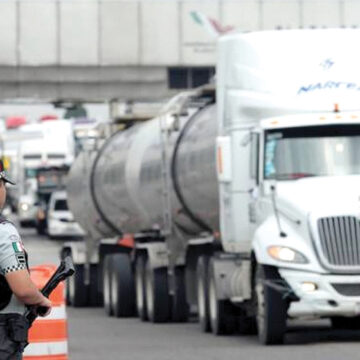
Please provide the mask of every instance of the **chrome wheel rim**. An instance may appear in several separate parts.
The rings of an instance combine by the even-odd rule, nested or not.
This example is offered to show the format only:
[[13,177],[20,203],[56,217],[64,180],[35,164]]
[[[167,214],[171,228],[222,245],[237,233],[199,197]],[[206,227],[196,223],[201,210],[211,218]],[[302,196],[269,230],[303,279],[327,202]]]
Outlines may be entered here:
[[74,305],[75,291],[75,281],[74,276],[70,276],[68,280],[68,284],[67,288],[69,293],[68,292],[68,297],[71,304]]
[[110,302],[111,304],[110,295],[110,280],[108,271],[105,271],[104,278],[104,303],[106,307],[110,309]]
[[199,318],[201,319],[205,319],[206,314],[205,313],[205,301],[204,286],[203,279],[199,278],[201,279],[198,279],[198,294],[197,292],[198,298],[198,308]]
[[[216,294],[215,287],[215,283],[213,279],[211,279],[209,285],[209,306],[211,323],[213,324],[213,323],[217,322],[218,316],[218,311]],[[212,329],[213,331],[216,329]]]
[[112,288],[111,295],[111,303],[115,308],[118,304],[118,295],[119,297],[118,290],[118,283],[116,277],[117,276],[113,276],[115,275],[111,276],[111,290]]
[[136,302],[137,308],[139,313],[143,311],[144,307],[144,298],[143,283],[142,274],[141,270],[137,267],[136,272]]
[[263,334],[264,333],[265,325],[265,304],[264,287],[262,279],[257,279],[255,290],[256,290],[257,304],[256,303],[257,310],[256,317],[257,321],[257,325],[259,334]]
[[146,300],[147,312],[150,319],[153,320],[154,301],[153,288],[152,279],[150,273],[151,269],[146,272]]

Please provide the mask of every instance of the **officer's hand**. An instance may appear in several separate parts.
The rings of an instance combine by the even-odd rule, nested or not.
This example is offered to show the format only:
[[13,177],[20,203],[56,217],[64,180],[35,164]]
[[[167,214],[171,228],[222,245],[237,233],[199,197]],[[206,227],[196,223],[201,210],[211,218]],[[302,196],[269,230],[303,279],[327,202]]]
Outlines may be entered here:
[[44,296],[43,297],[42,301],[38,304],[38,315],[42,316],[40,317],[45,317],[49,315],[51,311],[52,307],[52,303],[49,299]]

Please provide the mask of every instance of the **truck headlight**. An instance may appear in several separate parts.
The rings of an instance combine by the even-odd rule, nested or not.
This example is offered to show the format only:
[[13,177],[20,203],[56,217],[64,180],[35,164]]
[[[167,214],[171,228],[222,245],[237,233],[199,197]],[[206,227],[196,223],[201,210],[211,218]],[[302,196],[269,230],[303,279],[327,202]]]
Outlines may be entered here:
[[276,260],[285,262],[298,263],[304,264],[309,262],[307,258],[301,253],[295,250],[288,247],[280,246],[272,246],[268,247],[267,251],[270,256]]
[[25,211],[29,210],[29,204],[25,203],[22,203],[20,206],[21,210]]

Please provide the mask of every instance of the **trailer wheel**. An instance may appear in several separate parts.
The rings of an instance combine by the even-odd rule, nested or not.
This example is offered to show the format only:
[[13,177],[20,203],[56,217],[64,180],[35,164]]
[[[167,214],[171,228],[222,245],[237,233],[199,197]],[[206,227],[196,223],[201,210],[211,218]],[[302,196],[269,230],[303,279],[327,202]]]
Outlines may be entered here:
[[69,278],[68,292],[69,294],[69,302],[75,307],[84,307],[88,305],[88,289],[84,282],[84,271],[85,273],[84,265],[78,265],[74,264],[75,271],[74,275]]
[[256,270],[254,294],[256,310],[256,316],[258,332],[258,337],[260,342],[265,345],[279,344],[283,343],[286,327],[287,311],[288,307],[287,303],[283,298],[281,293],[264,284],[266,280],[270,280],[279,279],[276,270],[268,267],[258,266]]
[[238,318],[237,327],[237,332],[241,335],[256,335],[257,333],[257,329],[256,318],[253,316],[248,316],[244,310],[240,309],[240,314]]
[[[67,306],[71,306],[70,291],[71,291],[70,286],[70,278],[66,279],[65,282],[65,301]],[[71,251],[67,250],[62,250],[61,255],[61,260],[68,256],[71,256]]]
[[198,314],[199,322],[202,332],[210,332],[211,330],[209,310],[208,284],[208,273],[207,275],[208,268],[208,264],[209,260],[208,256],[201,256],[198,258],[197,265],[196,273],[197,279],[197,294]]
[[46,226],[45,222],[41,221],[39,221],[36,225],[36,230],[38,235],[45,235],[46,233]]
[[209,310],[211,329],[212,333],[216,335],[221,335],[230,334],[235,331],[236,323],[236,317],[233,311],[233,305],[227,300],[221,300],[217,298],[216,286],[215,275],[212,258],[209,262],[208,271],[208,280],[209,302]]
[[112,256],[112,274],[111,295],[114,315],[117,317],[130,317],[135,315],[135,287],[133,271],[132,272],[130,257],[126,254],[116,254]]
[[146,296],[145,291],[146,293],[145,276],[145,268],[146,260],[145,256],[138,256],[136,260],[135,271],[136,293],[136,303],[137,311],[139,318],[143,321],[147,321],[148,319],[146,305]]
[[102,293],[99,289],[99,284],[100,268],[99,264],[91,264],[90,267],[90,276],[89,297],[89,305],[97,307],[98,306],[102,306],[103,302],[103,298]]
[[105,311],[108,316],[112,316],[113,314],[113,310],[111,290],[112,280],[111,282],[112,266],[112,257],[111,255],[107,255],[104,260],[103,271],[103,289],[104,307]]
[[331,320],[332,327],[335,329],[343,329],[356,330],[360,329],[360,317],[358,316],[357,316],[349,318],[350,317],[332,317]]
[[168,292],[168,281],[167,268],[162,268],[152,269],[149,261],[147,261],[146,266],[146,300],[147,312],[149,320],[154,323],[158,323],[165,322],[169,320],[170,310],[170,298]]
[[185,267],[179,266],[174,268],[174,293],[171,299],[172,321],[177,322],[187,322],[189,315],[189,306],[187,302],[186,293]]

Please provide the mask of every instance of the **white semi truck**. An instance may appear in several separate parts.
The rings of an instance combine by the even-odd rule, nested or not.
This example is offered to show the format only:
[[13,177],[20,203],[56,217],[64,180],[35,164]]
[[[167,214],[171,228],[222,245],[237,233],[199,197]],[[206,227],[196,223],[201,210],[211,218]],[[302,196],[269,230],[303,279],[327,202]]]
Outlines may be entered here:
[[155,119],[115,134],[97,152],[80,154],[70,172],[68,182],[69,205],[76,219],[88,233],[86,243],[66,243],[62,254],[71,253],[78,271],[69,286],[69,301],[77,306],[103,299],[107,313],[119,316],[137,315],[146,322],[186,321],[190,310],[197,310],[202,330],[220,334],[240,329],[243,333],[257,331],[262,344],[280,343],[284,340],[287,318],[330,318],[334,327],[360,328],[360,71],[359,30],[335,29],[331,30],[300,30],[229,34],[219,39],[216,81],[216,94],[208,89],[182,94],[173,100],[163,114]]
[[73,162],[75,155],[75,146],[72,123],[68,120],[51,120],[38,123],[27,124],[21,127],[21,134],[34,133],[40,134],[32,139],[23,140],[20,143],[17,162],[17,176],[16,180],[19,191],[18,210],[19,223],[24,226],[29,225],[35,226],[37,222],[37,213],[39,200],[37,191],[38,189],[38,182],[37,173],[40,168],[69,167]]

